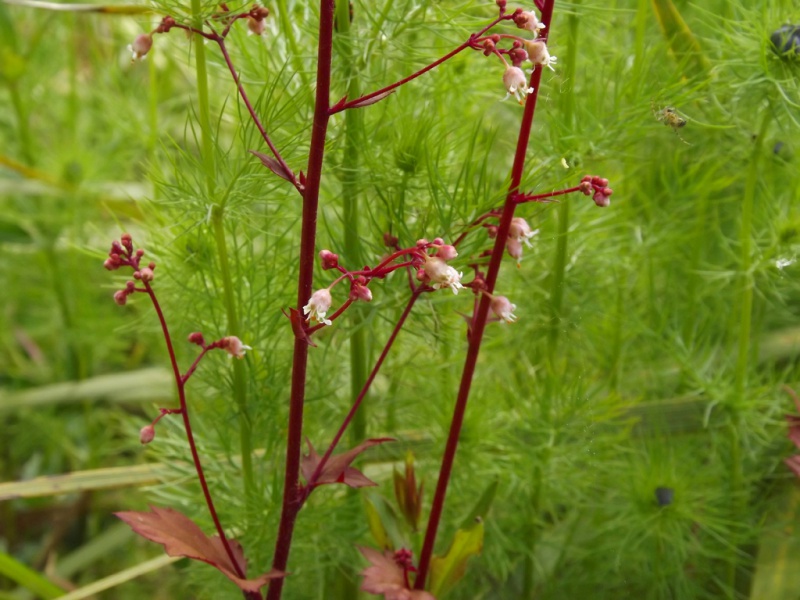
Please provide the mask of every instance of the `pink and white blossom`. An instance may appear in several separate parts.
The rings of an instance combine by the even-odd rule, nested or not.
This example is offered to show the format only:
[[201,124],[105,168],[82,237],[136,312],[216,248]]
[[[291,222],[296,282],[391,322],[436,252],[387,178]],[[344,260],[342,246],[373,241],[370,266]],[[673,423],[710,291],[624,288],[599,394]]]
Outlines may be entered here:
[[330,292],[326,287],[313,293],[307,305],[303,306],[303,312],[306,316],[308,320],[314,320],[329,326],[333,323],[330,320],[325,318],[327,313],[331,306],[332,302],[332,297]]

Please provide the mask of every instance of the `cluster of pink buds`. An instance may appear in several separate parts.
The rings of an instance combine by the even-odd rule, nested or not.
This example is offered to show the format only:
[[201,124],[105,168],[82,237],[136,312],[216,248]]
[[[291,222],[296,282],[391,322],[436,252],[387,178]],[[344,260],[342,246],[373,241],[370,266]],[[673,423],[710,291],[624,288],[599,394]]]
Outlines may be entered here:
[[[134,252],[131,235],[127,233],[122,235],[120,240],[112,243],[108,256],[104,263],[104,267],[108,270],[113,271],[123,267],[129,267],[133,269],[133,279],[148,284],[153,281],[156,265],[153,261],[144,267],[139,267],[145,251],[137,248]],[[128,281],[123,289],[118,291],[114,295],[114,300],[119,305],[125,305],[128,296],[138,291],[144,291],[136,288],[136,281]]]
[[609,183],[608,179],[597,176],[586,175],[581,180],[580,190],[584,195],[591,196],[593,200],[598,207],[608,207],[610,204],[610,197],[613,193],[612,189],[608,187]]

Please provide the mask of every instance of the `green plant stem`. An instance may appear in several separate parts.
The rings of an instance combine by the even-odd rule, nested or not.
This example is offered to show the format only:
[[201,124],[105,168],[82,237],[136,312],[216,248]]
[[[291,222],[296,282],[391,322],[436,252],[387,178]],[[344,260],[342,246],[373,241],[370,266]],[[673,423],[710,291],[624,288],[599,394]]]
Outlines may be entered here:
[[[548,332],[548,359],[551,378],[556,379],[552,383],[557,383],[555,364],[561,327],[566,265],[568,252],[569,230],[569,202],[563,201],[559,206],[557,217],[558,224],[556,249],[551,280],[550,301],[550,326]],[[564,79],[568,82],[562,92],[561,96],[563,120],[564,124],[569,130],[573,130],[575,100],[574,87],[578,38],[578,29],[579,19],[573,8],[568,18],[565,44],[566,50],[566,60],[564,64]],[[580,4],[580,0],[576,0],[576,6]]]
[[[193,39],[194,43],[196,72],[198,92],[198,114],[201,130],[202,158],[209,197],[213,196],[216,184],[213,138],[211,128],[209,95],[207,67],[205,49],[203,42],[204,38],[196,35]],[[192,24],[198,31],[203,29],[200,0],[191,0]]]
[[10,97],[17,121],[19,138],[20,152],[24,162],[29,166],[33,166],[35,163],[33,156],[32,145],[28,115],[18,89],[16,82],[11,82],[8,86]]
[[[761,176],[759,162],[764,142],[771,118],[771,111],[767,108],[763,117],[759,133],[755,141],[749,165],[742,202],[742,211],[740,231],[740,264],[741,286],[740,323],[737,348],[737,358],[735,370],[734,391],[735,395],[730,417],[730,477],[732,512],[731,516],[732,522],[741,522],[745,517],[746,499],[743,488],[744,482],[740,434],[739,429],[741,422],[740,408],[744,405],[749,371],[754,285],[752,273],[752,249],[753,217],[757,184]],[[738,543],[733,542],[728,561],[727,592],[730,598],[736,598],[736,580],[739,562],[738,551]]]
[[[240,435],[240,448],[242,459],[242,472],[245,491],[249,499],[254,490],[254,481],[252,459],[252,429],[247,407],[247,391],[245,367],[245,362],[236,360],[233,365],[233,395],[237,406]],[[224,207],[216,205],[212,211],[212,224],[217,248],[221,279],[223,284],[223,295],[227,318],[227,328],[226,335],[240,336],[241,332],[236,307],[236,300],[233,288],[233,280],[230,267],[223,221]]]
[[[358,186],[359,142],[363,135],[362,112],[357,110],[345,111],[344,126],[344,136],[345,140],[343,156],[342,191],[344,207],[344,253],[349,263],[356,265],[362,264],[362,254],[359,230],[359,191]],[[339,2],[336,6],[336,15],[338,26],[337,47],[339,51],[339,60],[347,86],[347,96],[353,98],[359,96],[361,87],[354,59],[352,43],[349,2]],[[366,340],[363,324],[364,320],[363,310],[350,310],[349,318],[352,331],[350,338],[350,380],[352,397],[356,398],[362,389],[368,373]],[[366,436],[367,411],[365,406],[355,414],[351,427],[350,435],[353,444],[360,443]]]

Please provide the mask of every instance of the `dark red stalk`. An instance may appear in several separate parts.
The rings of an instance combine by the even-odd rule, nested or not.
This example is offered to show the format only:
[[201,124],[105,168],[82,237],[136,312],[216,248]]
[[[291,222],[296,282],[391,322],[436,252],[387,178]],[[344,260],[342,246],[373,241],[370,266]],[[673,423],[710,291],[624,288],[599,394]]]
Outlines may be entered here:
[[[474,316],[467,354],[450,429],[422,548],[415,585],[416,590],[424,588],[457,448],[471,386],[490,307],[490,296],[483,294],[477,312]],[[516,199],[523,174],[525,161],[541,78],[542,66],[537,64],[532,75],[530,85],[535,90],[527,99],[521,124],[511,176],[511,180],[486,278],[487,289],[490,294],[494,291],[511,223],[517,203]],[[549,36],[553,10],[555,0],[545,0],[541,20],[545,25]]]
[[227,554],[239,577],[246,578],[246,574],[241,569],[220,522],[205,476],[193,435],[185,393],[185,379],[181,376],[168,327],[159,303],[149,282],[144,282],[145,289],[150,298],[159,319],[170,359],[179,397],[180,409],[197,476],[203,492],[208,509],[218,534]]
[[517,204],[521,204],[529,202],[538,202],[548,198],[554,197],[571,193],[581,191],[581,186],[575,186],[573,187],[557,191],[533,195],[521,195],[517,196],[516,201]]
[[288,166],[277,149],[274,145],[254,109],[241,83],[240,78],[233,64],[229,54],[223,37],[215,35],[214,39],[218,44],[230,72],[237,86],[240,95],[252,119],[270,150],[283,169],[293,185],[300,191],[301,186],[294,173]]
[[[315,257],[315,243],[319,195],[327,129],[329,118],[334,9],[334,0],[320,0],[320,18],[318,47],[316,96],[306,184],[304,192],[299,269],[297,305],[299,310],[311,298]],[[283,500],[281,515],[272,567],[285,572],[288,561],[296,516],[301,506],[299,478],[303,417],[308,351],[308,340],[296,337],[294,346]],[[282,594],[283,577],[270,580],[267,600],[279,600]]]
[[331,114],[337,113],[393,90],[415,79],[438,66],[461,52],[472,45],[474,40],[502,21],[511,19],[512,15],[505,15],[499,17],[475,34],[471,35],[468,41],[462,44],[441,58],[409,76],[390,85],[373,92],[337,106],[331,110]]
[[397,336],[402,328],[416,301],[422,292],[424,288],[417,288],[413,292],[400,318],[396,324],[387,342],[354,403],[312,475],[307,483],[307,490],[312,490],[316,481],[356,413],[389,352]]

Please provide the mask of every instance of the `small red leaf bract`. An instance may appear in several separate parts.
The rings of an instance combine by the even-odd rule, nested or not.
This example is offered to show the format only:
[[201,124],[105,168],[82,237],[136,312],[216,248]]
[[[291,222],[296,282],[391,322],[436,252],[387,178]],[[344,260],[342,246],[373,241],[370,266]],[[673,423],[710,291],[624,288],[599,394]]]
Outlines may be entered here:
[[[332,455],[325,464],[321,472],[312,485],[317,485],[337,483],[343,483],[353,488],[357,488],[377,485],[357,469],[350,466],[351,462],[361,453],[373,446],[396,440],[392,438],[376,438],[367,440],[347,452],[337,455]],[[302,456],[301,467],[302,473],[307,482],[311,483],[311,478],[320,462],[321,458],[316,452],[309,440],[306,439],[310,454]]]
[[360,590],[365,592],[377,595],[383,594],[386,600],[437,600],[431,593],[423,590],[410,590],[406,585],[403,569],[394,561],[394,553],[390,551],[380,552],[371,548],[358,546],[359,551],[370,562],[370,566],[364,569],[360,574],[364,578]]
[[[128,524],[134,532],[152,541],[163,545],[167,555],[175,557],[186,557],[204,562],[215,567],[245,592],[258,592],[271,579],[284,576],[284,573],[273,570],[254,579],[246,579],[238,577],[236,568],[233,564],[220,538],[216,536],[209,537],[190,519],[174,509],[151,506],[151,512],[125,511],[114,514]],[[241,572],[246,574],[246,561],[241,545],[234,540],[228,539],[231,549]]]
[[357,101],[349,105],[348,108],[359,108],[368,106],[376,103],[384,99],[395,92],[392,90],[375,96],[371,98],[366,99],[362,101]]
[[262,164],[278,176],[292,183],[292,179],[290,175],[280,162],[274,158],[262,153],[256,151],[250,150],[251,153],[261,160]]
[[290,307],[288,316],[285,311],[281,311],[289,318],[295,337],[304,341],[309,345],[313,347],[317,347],[315,343],[312,342],[306,331],[303,324],[304,322],[303,318],[298,310]]

